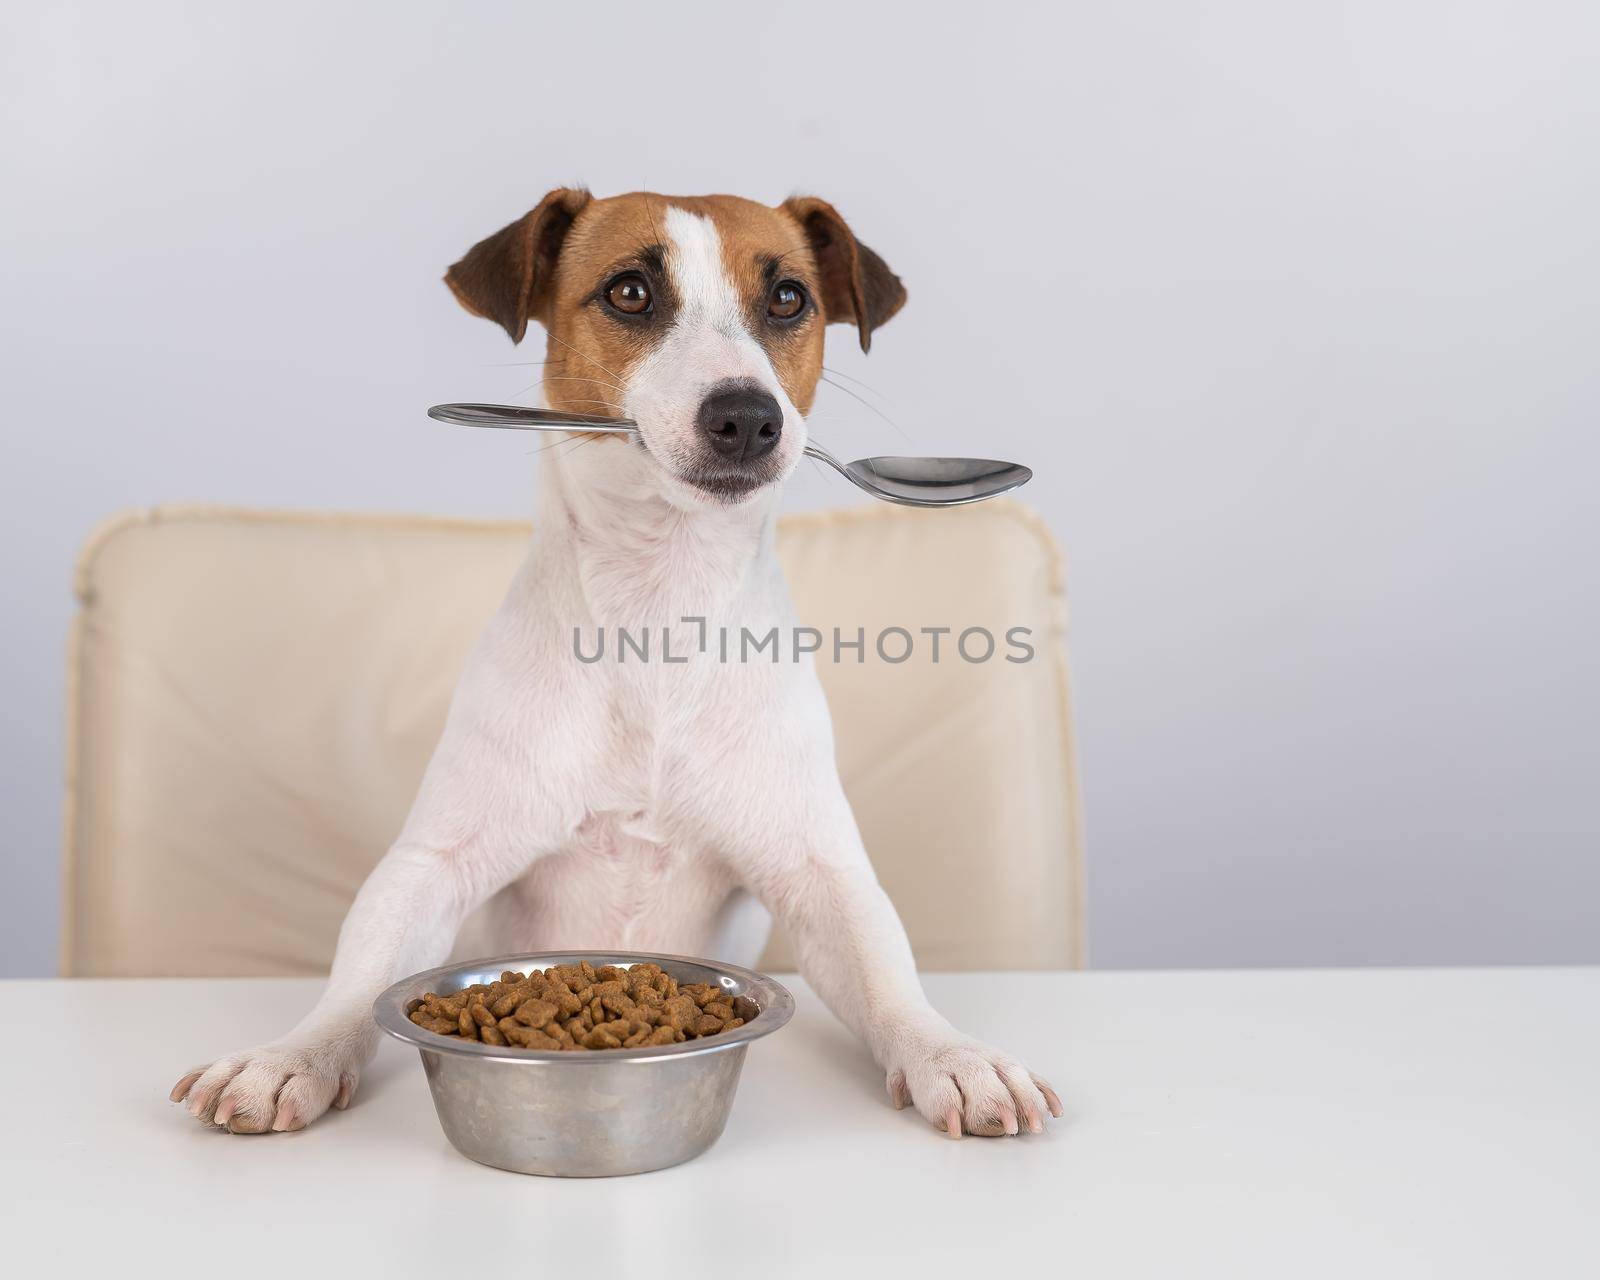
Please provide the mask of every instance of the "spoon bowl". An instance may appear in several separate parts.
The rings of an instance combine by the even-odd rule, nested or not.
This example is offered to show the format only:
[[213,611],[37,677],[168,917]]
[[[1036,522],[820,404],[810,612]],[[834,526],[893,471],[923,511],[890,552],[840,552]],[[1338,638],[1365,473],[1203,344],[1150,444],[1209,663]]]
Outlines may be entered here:
[[808,447],[806,453],[831,465],[856,486],[883,500],[914,506],[954,506],[983,500],[1019,487],[1033,477],[1030,469],[1023,465],[997,460],[971,458],[882,456],[861,459],[842,465],[825,451]]
[[[877,498],[902,505],[932,507],[962,505],[990,498],[1021,486],[1033,477],[1030,468],[1017,463],[977,458],[879,456],[843,463],[818,445],[807,444],[804,453],[828,465],[859,488]],[[435,420],[466,426],[524,430],[577,431],[636,434],[638,424],[628,419],[504,405],[466,403],[434,405],[427,412]]]

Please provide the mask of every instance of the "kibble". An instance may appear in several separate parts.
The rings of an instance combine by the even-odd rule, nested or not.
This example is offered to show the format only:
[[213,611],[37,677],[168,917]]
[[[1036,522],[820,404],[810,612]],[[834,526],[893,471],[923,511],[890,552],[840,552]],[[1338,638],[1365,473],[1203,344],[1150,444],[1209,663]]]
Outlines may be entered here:
[[524,973],[507,970],[495,982],[474,985],[445,997],[431,992],[414,1001],[407,1012],[412,1022],[431,1033],[494,1045],[550,1051],[592,1051],[664,1045],[713,1036],[736,1029],[759,1015],[759,1007],[746,996],[730,997],[722,987],[704,983],[682,984],[653,963],[593,968],[587,961]]

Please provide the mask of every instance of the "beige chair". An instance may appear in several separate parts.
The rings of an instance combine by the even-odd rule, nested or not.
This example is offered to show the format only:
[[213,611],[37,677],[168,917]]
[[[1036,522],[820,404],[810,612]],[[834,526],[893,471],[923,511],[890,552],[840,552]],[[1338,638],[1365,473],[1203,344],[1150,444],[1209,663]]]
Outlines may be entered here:
[[[62,972],[68,975],[309,975],[326,971],[342,917],[362,879],[396,834],[438,734],[458,670],[522,557],[529,531],[522,523],[166,507],[119,516],[90,539],[77,568],[78,612],[71,647],[70,758],[64,857]],[[1042,523],[1022,506],[1001,501],[942,513],[881,506],[784,518],[778,543],[801,619],[829,637],[818,666],[834,716],[841,772],[879,875],[906,923],[921,966],[930,969],[1031,969],[1079,966],[1084,952],[1080,819],[1064,645],[1066,614],[1061,555]],[[990,662],[964,662],[946,635],[936,664],[918,627],[987,627],[1001,646]],[[873,636],[894,625],[914,632],[913,658],[895,665],[874,652]],[[830,651],[833,627],[868,636],[864,660]],[[1029,627],[1034,660],[1005,662],[1005,632]],[[790,949],[779,935],[762,963],[790,968]],[[892,634],[884,643],[891,658],[904,642]]]

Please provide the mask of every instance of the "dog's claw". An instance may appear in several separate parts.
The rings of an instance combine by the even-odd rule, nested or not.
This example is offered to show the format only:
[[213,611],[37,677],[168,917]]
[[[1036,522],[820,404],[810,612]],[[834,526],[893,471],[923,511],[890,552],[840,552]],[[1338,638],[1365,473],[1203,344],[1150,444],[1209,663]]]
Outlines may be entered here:
[[895,1071],[888,1076],[887,1083],[888,1093],[893,1106],[897,1110],[903,1110],[908,1103],[905,1074],[901,1071]]
[[196,1082],[204,1072],[204,1067],[190,1072],[180,1079],[169,1093],[169,1100],[174,1103],[182,1102]]
[[1059,1097],[1048,1083],[1037,1075],[1032,1075],[1032,1081],[1044,1096],[1052,1116],[1060,1119],[1064,1114],[1064,1108]]
[[962,1136],[962,1124],[960,1110],[952,1106],[948,1111],[945,1118],[945,1128],[948,1137],[954,1140],[959,1140]]

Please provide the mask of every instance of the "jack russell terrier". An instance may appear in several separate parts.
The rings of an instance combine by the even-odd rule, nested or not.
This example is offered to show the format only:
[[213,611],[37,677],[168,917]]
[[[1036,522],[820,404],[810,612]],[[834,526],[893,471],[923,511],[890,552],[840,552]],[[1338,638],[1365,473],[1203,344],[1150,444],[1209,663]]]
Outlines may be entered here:
[[[828,1007],[870,1047],[897,1108],[909,1103],[950,1137],[1038,1132],[1062,1107],[1051,1087],[1012,1057],[963,1035],[927,1002],[901,921],[874,875],[838,775],[829,713],[809,656],[799,663],[718,663],[694,648],[707,623],[764,632],[796,625],[773,543],[779,487],[800,459],[823,358],[825,323],[853,322],[862,348],[906,300],[901,282],[825,201],[797,196],[774,208],[733,197],[592,196],[558,188],[525,216],[474,246],[444,277],[462,306],[521,340],[531,318],[548,330],[543,384],[550,407],[634,418],[638,435],[599,437],[554,451],[540,471],[535,535],[527,558],[461,676],[441,739],[399,838],[363,884],[342,926],[327,988],[313,1010],[286,1036],[187,1073],[170,1093],[200,1119],[242,1133],[297,1130],[351,1099],[376,1039],[372,1002],[394,980],[463,956],[579,947],[705,955],[754,965],[775,915],[793,935],[803,976]],[[628,665],[578,662],[572,636],[645,624],[672,629],[671,648],[691,660]]]

